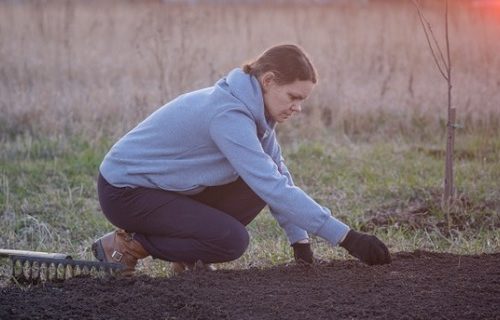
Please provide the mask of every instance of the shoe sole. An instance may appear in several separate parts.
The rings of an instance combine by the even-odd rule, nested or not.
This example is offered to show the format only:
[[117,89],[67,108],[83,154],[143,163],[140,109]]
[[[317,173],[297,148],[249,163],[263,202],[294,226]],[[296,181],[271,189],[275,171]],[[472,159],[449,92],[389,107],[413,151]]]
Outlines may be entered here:
[[92,244],[91,248],[95,258],[100,261],[103,262],[108,262],[105,255],[104,249],[100,239]]

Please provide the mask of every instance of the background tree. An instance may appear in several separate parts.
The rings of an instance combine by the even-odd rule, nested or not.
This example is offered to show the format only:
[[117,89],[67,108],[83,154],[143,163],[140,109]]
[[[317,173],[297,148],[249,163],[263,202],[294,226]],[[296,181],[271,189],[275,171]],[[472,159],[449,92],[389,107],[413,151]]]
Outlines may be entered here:
[[455,122],[456,118],[456,108],[452,106],[452,66],[450,56],[449,34],[448,21],[448,0],[445,1],[445,42],[446,56],[443,52],[436,38],[431,25],[424,15],[421,6],[416,0],[412,0],[417,10],[424,33],[434,61],[441,75],[447,82],[447,92],[448,102],[447,113],[448,117],[447,126],[447,136],[446,147],[445,166],[444,189],[442,201],[442,209],[447,213],[448,226],[452,225],[449,212],[449,208],[453,201],[454,195],[454,184],[453,161],[455,130],[457,126]]

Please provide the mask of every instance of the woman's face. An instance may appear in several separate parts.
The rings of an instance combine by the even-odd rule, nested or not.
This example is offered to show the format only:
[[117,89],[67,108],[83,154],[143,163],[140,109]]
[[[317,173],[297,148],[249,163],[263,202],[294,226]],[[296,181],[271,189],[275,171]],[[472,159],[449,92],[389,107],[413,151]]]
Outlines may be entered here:
[[310,94],[315,84],[311,81],[297,80],[291,83],[283,85],[278,85],[275,81],[274,75],[271,71],[262,76],[261,81],[263,92],[264,103],[267,117],[278,123],[284,122],[294,114],[301,111],[301,104]]

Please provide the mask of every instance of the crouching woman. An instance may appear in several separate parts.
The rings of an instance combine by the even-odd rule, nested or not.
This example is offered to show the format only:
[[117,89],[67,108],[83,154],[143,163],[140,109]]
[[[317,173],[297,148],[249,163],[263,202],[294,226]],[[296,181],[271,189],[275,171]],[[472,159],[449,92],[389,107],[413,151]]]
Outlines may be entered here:
[[300,111],[302,102],[310,95],[317,81],[316,69],[302,49],[294,45],[278,45],[268,49],[255,60],[231,71],[213,86],[181,95],[154,112],[119,140],[107,153],[99,169],[98,194],[102,210],[107,219],[119,229],[102,236],[91,247],[98,260],[123,264],[129,273],[133,272],[138,259],[151,255],[156,258],[173,262],[175,271],[185,269],[198,261],[209,264],[235,260],[244,253],[249,243],[249,236],[246,227],[266,205],[285,231],[292,246],[296,260],[312,262],[313,256],[309,243],[309,233],[322,237],[334,245],[339,245],[367,264],[385,264],[391,261],[388,249],[378,238],[351,230],[348,226],[331,215],[330,211],[316,202],[294,183],[285,163],[276,136],[275,127]]

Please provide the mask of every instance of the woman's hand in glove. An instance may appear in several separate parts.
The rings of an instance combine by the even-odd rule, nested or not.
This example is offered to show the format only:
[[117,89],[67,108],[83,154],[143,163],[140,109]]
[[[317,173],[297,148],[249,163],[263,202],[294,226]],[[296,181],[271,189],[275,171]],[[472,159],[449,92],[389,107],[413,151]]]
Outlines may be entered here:
[[314,258],[313,253],[310,246],[310,243],[301,243],[297,242],[293,244],[292,245],[294,253],[294,257],[296,262],[301,263],[311,264],[314,262]]
[[391,257],[386,245],[375,236],[362,233],[350,230],[340,245],[340,246],[344,248],[353,256],[365,263],[369,265],[387,264],[391,263]]

